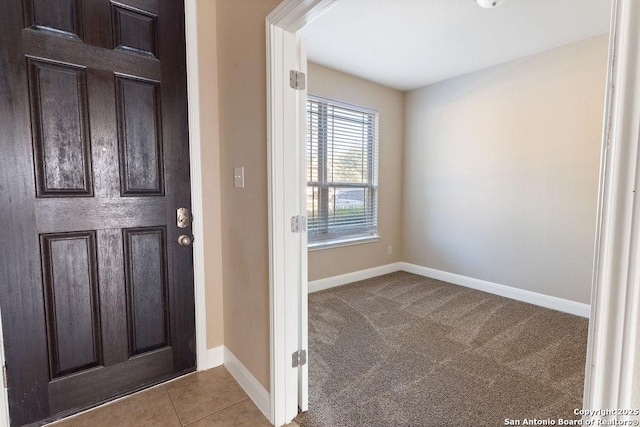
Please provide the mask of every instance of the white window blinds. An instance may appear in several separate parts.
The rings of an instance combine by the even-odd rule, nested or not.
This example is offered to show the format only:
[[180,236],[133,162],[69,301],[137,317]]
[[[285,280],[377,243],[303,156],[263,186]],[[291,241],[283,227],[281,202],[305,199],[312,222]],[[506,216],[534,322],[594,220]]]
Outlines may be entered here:
[[377,112],[316,97],[310,96],[307,103],[307,193],[308,237],[310,243],[322,240],[375,235],[377,230]]

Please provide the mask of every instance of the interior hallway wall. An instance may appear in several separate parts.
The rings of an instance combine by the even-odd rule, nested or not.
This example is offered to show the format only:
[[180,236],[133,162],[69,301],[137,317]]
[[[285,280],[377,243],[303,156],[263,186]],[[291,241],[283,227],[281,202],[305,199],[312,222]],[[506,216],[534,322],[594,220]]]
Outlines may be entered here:
[[[217,0],[217,37],[219,137],[220,144],[221,226],[224,320],[224,344],[268,391],[270,387],[269,276],[267,174],[266,45],[265,18],[282,0]],[[234,188],[233,169],[242,165],[245,169],[245,188]],[[204,72],[200,79],[208,78]]]
[[592,38],[412,91],[406,95],[405,153],[404,158],[403,260],[418,265],[588,304],[590,299],[608,37],[604,34]]

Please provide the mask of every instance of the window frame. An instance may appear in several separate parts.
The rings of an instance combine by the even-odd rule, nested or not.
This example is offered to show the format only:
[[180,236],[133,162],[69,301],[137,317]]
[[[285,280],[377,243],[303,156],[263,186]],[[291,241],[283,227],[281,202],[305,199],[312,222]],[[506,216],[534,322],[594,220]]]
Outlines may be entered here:
[[[340,182],[330,180],[325,176],[324,181],[319,178],[320,170],[312,182],[309,167],[309,155],[312,144],[311,124],[309,119],[307,125],[307,160],[306,165],[307,189],[312,188],[322,193],[311,199],[318,200],[318,220],[323,223],[324,232],[310,234],[312,220],[308,220],[307,240],[309,250],[315,250],[373,242],[379,240],[378,229],[378,208],[379,204],[378,187],[379,152],[379,111],[371,108],[311,94],[307,94],[307,120],[310,116],[310,102],[322,105],[355,112],[370,116],[372,121],[371,128],[372,135],[370,143],[368,138],[363,140],[363,144],[366,148],[367,168],[366,172],[367,178],[366,183]],[[365,216],[372,226],[365,229],[353,229],[342,232],[331,232],[331,221],[329,217],[329,207],[332,203],[328,193],[332,187],[334,192],[333,201],[335,210],[335,198],[337,190],[361,189],[365,190],[364,200]],[[324,146],[324,161],[318,161],[318,169],[323,168],[326,175],[327,163],[327,154],[330,137],[325,133],[324,138],[317,136],[318,156],[323,155],[320,146]],[[327,123],[329,115],[325,114],[324,128],[328,127]],[[326,208],[322,209],[323,204]]]

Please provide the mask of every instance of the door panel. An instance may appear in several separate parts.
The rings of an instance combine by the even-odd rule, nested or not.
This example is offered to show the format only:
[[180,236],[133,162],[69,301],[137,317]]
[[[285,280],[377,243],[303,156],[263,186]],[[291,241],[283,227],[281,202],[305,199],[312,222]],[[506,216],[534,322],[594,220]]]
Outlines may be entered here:
[[128,8],[123,5],[113,5],[114,38],[116,49],[123,49],[155,57],[157,56],[156,43],[156,17],[152,14],[131,8]]
[[166,233],[162,226],[124,230],[125,246],[126,284],[128,298],[129,328],[129,346],[132,356],[169,345],[166,279]]
[[186,117],[186,78],[183,5],[181,0],[127,0],[116,3],[105,0],[10,0],[0,3],[1,46],[0,67],[0,152],[0,187],[3,203],[0,220],[7,230],[0,248],[0,296],[9,382],[10,413],[13,426],[60,416],[195,369],[195,330],[192,248],[178,245],[177,235],[191,231],[176,227],[176,208],[190,206],[188,139]]
[[55,2],[48,0],[28,0],[24,2],[26,27],[37,28],[41,28],[47,30],[56,30],[82,39],[81,8],[81,2],[78,0],[58,0]]
[[163,174],[163,167],[160,112],[159,82],[145,81],[116,75],[116,102],[118,114],[118,127],[120,146],[120,155],[122,195],[164,195]]
[[50,377],[56,378],[101,365],[101,333],[100,329],[98,277],[96,266],[96,239],[94,231],[84,232],[40,235],[44,285],[46,326],[48,333]]
[[31,115],[36,172],[37,196],[41,197],[52,196],[93,196],[93,187],[91,173],[90,144],[88,131],[89,127],[86,75],[85,68],[27,58],[29,76]]

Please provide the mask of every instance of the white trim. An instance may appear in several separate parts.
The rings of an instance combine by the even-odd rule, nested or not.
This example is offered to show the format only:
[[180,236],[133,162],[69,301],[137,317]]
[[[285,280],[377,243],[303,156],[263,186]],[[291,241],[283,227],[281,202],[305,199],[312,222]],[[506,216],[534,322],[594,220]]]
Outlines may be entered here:
[[457,274],[434,269],[409,263],[400,263],[402,271],[408,272],[470,288],[516,300],[588,318],[590,313],[590,306],[586,304],[517,288],[494,283]]
[[319,17],[341,0],[283,0],[267,17],[267,24],[278,27],[285,31],[292,33],[296,32]]
[[310,252],[318,251],[340,247],[350,246],[363,244],[372,243],[379,241],[381,237],[377,235],[371,235],[347,238],[332,239],[323,241],[321,240],[312,242],[307,244],[307,250]]
[[358,271],[330,277],[309,282],[308,287],[308,293],[312,293],[344,285],[358,281],[367,279],[395,272],[401,270],[402,263],[394,263]]
[[391,273],[398,271],[404,271],[462,286],[536,305],[588,318],[590,314],[590,306],[586,304],[512,287],[426,267],[404,262],[394,263],[317,280],[309,282],[308,292],[312,293]]
[[[636,355],[640,321],[640,312],[638,307],[640,275],[640,200],[637,193],[640,188],[640,72],[640,3],[635,0],[618,0],[614,2],[610,42],[610,50],[605,128],[600,185],[598,222],[599,226],[596,238],[596,251],[592,297],[593,302],[585,378],[585,409],[626,408],[633,406],[633,383],[638,381],[640,373]],[[626,417],[615,417],[624,421]]]
[[596,350],[594,343],[596,329],[595,324],[600,319],[597,312],[600,301],[597,294],[600,263],[600,255],[603,246],[602,233],[605,200],[604,199],[606,181],[609,137],[613,99],[614,56],[616,41],[617,24],[616,19],[618,4],[617,0],[613,0],[612,7],[608,52],[608,62],[605,92],[605,102],[603,114],[603,123],[600,164],[599,187],[596,226],[596,235],[594,245],[594,258],[591,293],[592,309],[588,338],[583,399],[583,407],[587,409],[593,393],[598,393],[593,388],[595,384],[593,368],[593,361]]
[[[300,234],[298,253],[298,258],[300,262],[297,303],[299,310],[299,344],[298,349],[309,352],[308,339],[308,295],[307,291],[308,279],[308,255],[305,249],[308,245],[308,235],[304,232]],[[300,93],[297,99],[298,121],[298,162],[300,174],[296,180],[298,187],[298,201],[300,212],[307,212],[306,166],[307,144],[307,105],[306,98],[308,94],[305,88]],[[299,411],[304,412],[309,409],[308,387],[309,363],[298,367],[298,394],[297,405]],[[307,60],[306,41],[302,38],[298,40],[299,46],[299,71],[308,75]]]
[[[8,403],[8,395],[7,390],[4,385],[0,380],[0,426],[5,425],[9,427],[10,423]],[[4,352],[3,333],[2,327],[2,323],[0,320],[0,371],[5,364]],[[1,314],[0,317],[1,320]]]
[[224,347],[224,365],[238,383],[256,405],[267,418],[270,418],[271,410],[271,401],[269,393],[262,385],[228,348]]
[[211,348],[206,350],[205,357],[198,360],[198,370],[201,371],[206,370],[223,365],[224,363],[224,359],[225,349],[223,345],[217,347]]
[[201,160],[200,112],[198,58],[197,22],[197,13],[196,0],[185,0],[185,30],[187,78],[188,112],[190,163],[191,193],[191,209],[193,213],[192,232],[194,236],[193,242],[194,284],[196,331],[196,348],[197,370],[207,369],[208,358],[206,343],[207,339],[206,326],[206,306],[205,293],[206,285],[204,265],[203,212],[202,202],[203,196]]
[[300,59],[300,47],[296,39],[295,32],[322,14],[339,0],[285,0],[266,17],[267,112],[268,164],[268,208],[270,308],[270,389],[271,407],[269,419],[275,425],[285,425],[297,415],[299,376],[305,374],[291,367],[291,355],[294,349],[298,349],[304,339],[298,329],[302,326],[300,301],[304,280],[300,272],[304,269],[301,259],[306,253],[306,240],[298,236],[293,236],[288,225],[290,216],[305,214],[297,200],[302,193],[297,190],[302,183],[299,177],[303,176],[301,163],[296,155],[299,150],[298,133],[301,129],[301,94],[294,91],[289,87],[289,72]]
[[284,278],[285,262],[284,249],[285,231],[285,221],[278,221],[286,216],[282,209],[282,189],[284,185],[284,179],[278,169],[277,159],[281,156],[283,127],[276,122],[283,122],[282,90],[286,86],[282,78],[271,78],[271,75],[278,76],[284,72],[281,64],[282,58],[272,54],[272,50],[282,54],[282,30],[267,22],[267,77],[270,83],[267,87],[268,111],[268,186],[269,216],[268,221],[269,231],[269,253],[270,311],[270,393],[271,397],[269,418],[272,424],[277,425],[285,424],[287,395],[285,385],[287,381],[287,366],[283,362],[286,358],[286,336],[287,326],[285,320],[286,311]]

